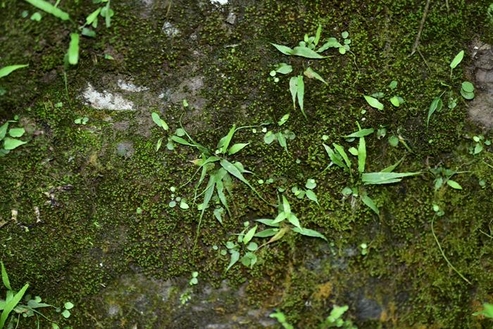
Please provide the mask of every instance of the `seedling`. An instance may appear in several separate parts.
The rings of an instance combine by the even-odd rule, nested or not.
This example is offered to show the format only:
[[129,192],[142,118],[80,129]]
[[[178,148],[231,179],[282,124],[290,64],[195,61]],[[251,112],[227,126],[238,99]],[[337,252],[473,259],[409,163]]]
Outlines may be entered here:
[[[228,250],[230,254],[230,262],[226,269],[226,272],[234,265],[239,261],[245,266],[251,268],[255,265],[257,261],[257,257],[255,253],[259,248],[258,243],[251,241],[255,235],[258,225],[256,225],[252,228],[249,228],[250,223],[248,221],[244,223],[244,228],[242,232],[238,234],[236,243],[232,241],[228,241],[225,245]],[[240,258],[242,250],[245,254]]]
[[[428,127],[431,116],[436,112],[440,112],[443,107],[443,103],[441,98],[445,92],[444,90],[440,95],[433,100],[429,108],[427,118],[426,125]],[[463,98],[467,100],[472,100],[475,96],[474,91],[475,89],[473,84],[469,81],[465,81],[461,83],[461,88],[460,92]],[[450,79],[452,79],[453,70],[462,62],[464,55],[464,51],[462,50],[456,55],[449,65],[450,67]],[[448,83],[441,82],[441,84],[449,89],[449,97],[448,108],[451,110],[455,108],[457,104],[457,99],[453,97],[452,88]]]
[[[281,53],[288,56],[296,56],[314,60],[327,58],[321,54],[329,48],[337,48],[341,54],[344,54],[350,50],[350,46],[351,40],[348,38],[349,34],[347,31],[342,32],[343,44],[339,43],[336,38],[330,37],[321,47],[317,48],[320,41],[322,27],[320,24],[317,30],[315,36],[310,36],[306,33],[303,40],[299,42],[298,46],[292,48],[282,45],[271,43]],[[307,118],[304,108],[304,99],[305,89],[304,76],[318,80],[327,85],[327,82],[316,72],[311,67],[307,67],[303,72],[303,74],[299,74],[290,78],[289,84],[289,88],[292,98],[293,106],[296,110],[296,105],[297,103],[303,115]],[[275,69],[270,72],[270,76],[274,78],[274,82],[278,82],[279,80],[276,75],[279,74],[287,75],[293,71],[293,67],[291,65],[284,63],[280,63],[276,65]]]
[[76,124],[81,125],[86,125],[89,120],[89,118],[87,117],[79,117],[74,120],[75,125]]
[[[374,108],[382,112],[384,108],[384,104],[379,100],[384,98],[385,94],[382,92],[378,92],[371,95],[372,96],[364,95],[364,98],[369,105]],[[399,107],[400,105],[404,103],[404,99],[400,96],[394,94],[394,95],[389,98],[390,103],[395,107]],[[388,90],[393,92],[397,87],[398,86],[398,82],[394,80],[389,84],[388,89]]]
[[416,172],[394,173],[393,170],[399,165],[402,160],[393,165],[378,172],[365,172],[367,154],[365,137],[375,132],[372,128],[362,129],[358,122],[358,131],[344,137],[347,139],[359,139],[358,148],[352,147],[348,149],[349,153],[357,158],[357,170],[353,169],[352,161],[342,145],[333,142],[333,148],[323,143],[323,145],[331,161],[328,167],[335,165],[350,175],[349,186],[345,187],[342,192],[344,196],[348,197],[350,196],[354,198],[360,197],[364,204],[366,205],[379,216],[379,210],[375,203],[366,193],[363,187],[365,185],[375,185],[390,184],[400,182],[403,178],[420,174],[420,172]]
[[302,199],[306,196],[309,200],[316,202],[318,205],[318,199],[314,191],[313,190],[316,186],[317,185],[315,179],[310,178],[308,178],[305,184],[305,188],[307,189],[302,189],[297,186],[292,187],[291,191],[298,199]]
[[[12,289],[8,275],[3,262],[0,262],[2,279],[3,284],[7,291],[5,299],[0,299],[0,309],[2,312],[0,316],[0,329],[3,329],[10,314],[14,312],[19,315],[16,319],[12,316],[7,328],[18,326],[21,313],[23,317],[40,316],[51,322],[51,328],[55,329],[59,329],[59,325],[49,319],[37,309],[49,307],[53,308],[65,318],[69,318],[71,314],[70,311],[74,306],[71,302],[65,302],[63,309],[49,304],[43,303],[41,298],[38,296],[31,298],[27,296],[27,304],[21,304],[21,301],[29,286],[29,284],[25,284],[21,290],[17,291]],[[41,327],[37,318],[37,328]]]
[[365,243],[361,243],[359,246],[361,255],[364,256],[366,256],[368,253],[368,245]]
[[316,231],[302,227],[298,218],[291,210],[291,206],[286,197],[282,194],[282,202],[279,198],[278,205],[278,216],[274,219],[257,219],[256,221],[270,227],[255,234],[255,237],[262,238],[271,237],[268,241],[261,245],[259,249],[268,244],[272,243],[281,239],[287,232],[292,231],[299,234],[310,237],[320,238],[327,241],[327,238],[322,234]]
[[280,310],[276,310],[276,311],[268,316],[271,318],[275,318],[281,324],[284,329],[294,329],[294,327],[290,324],[287,322],[286,315],[282,312]]
[[2,142],[2,148],[0,148],[0,157],[2,157],[9,153],[11,150],[15,149],[20,146],[25,144],[28,142],[18,139],[25,134],[25,129],[20,127],[13,128],[9,128],[10,124],[18,122],[18,117],[15,115],[14,120],[10,120],[4,123],[0,128],[0,142]]
[[[487,303],[483,303],[483,309],[477,312],[473,313],[473,316],[483,316],[486,318],[493,319],[493,304]],[[489,6],[493,8],[493,4]],[[493,9],[492,10],[493,12]]]
[[[294,139],[296,135],[291,131],[288,129],[283,130],[285,131],[274,132],[270,130],[268,132],[266,128],[262,128],[267,132],[264,136],[264,142],[269,145],[275,140],[277,140],[280,146],[283,147],[286,152],[289,153],[287,145],[287,141],[289,140],[293,140]],[[277,123],[277,124],[280,128],[289,118],[289,114],[285,114]]]
[[477,136],[473,136],[474,146],[469,148],[469,153],[474,155],[478,154],[482,152],[485,146],[490,146],[491,144],[491,140],[489,139],[484,139],[486,138],[482,135],[475,135]]
[[189,281],[188,286],[185,290],[180,296],[180,301],[182,305],[186,304],[187,302],[191,300],[192,296],[192,288],[193,286],[198,284],[198,278],[199,272],[195,271],[191,273],[191,278]]
[[357,327],[353,324],[351,320],[344,320],[343,317],[344,313],[350,308],[346,305],[344,306],[340,306],[334,305],[332,310],[330,314],[325,320],[322,324],[320,328],[335,328],[333,327],[348,329],[357,329]]
[[440,167],[438,168],[430,169],[430,171],[435,177],[434,184],[434,188],[436,192],[446,185],[456,190],[462,190],[462,188],[460,184],[456,181],[450,178],[457,174],[466,173],[464,172],[459,172]]
[[172,192],[171,196],[171,200],[168,205],[171,208],[175,208],[178,204],[180,209],[186,210],[189,209],[189,206],[187,202],[186,203],[186,199],[175,195],[176,189],[173,185],[170,189],[171,193]]

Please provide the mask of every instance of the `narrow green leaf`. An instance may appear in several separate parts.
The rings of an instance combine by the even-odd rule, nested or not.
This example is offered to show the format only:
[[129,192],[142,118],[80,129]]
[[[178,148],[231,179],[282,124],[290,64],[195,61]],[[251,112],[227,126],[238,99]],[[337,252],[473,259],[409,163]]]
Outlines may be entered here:
[[213,175],[215,176],[216,192],[218,196],[220,201],[224,206],[226,209],[228,213],[230,213],[228,204],[226,196],[224,193],[224,187],[223,180],[217,175]]
[[312,201],[316,202],[318,205],[318,199],[315,193],[311,190],[306,190],[305,193],[309,200],[310,199]]
[[289,202],[285,196],[283,194],[282,199],[282,211],[285,215],[286,219],[291,214],[291,210]]
[[462,60],[464,56],[464,50],[462,50],[456,55],[450,64],[450,68],[453,69],[454,69],[459,65]]
[[70,40],[68,52],[67,51],[68,57],[68,61],[71,65],[75,65],[78,63],[79,57],[79,43],[80,35],[77,33],[71,33],[70,36],[71,40]]
[[291,55],[293,55],[311,59],[324,59],[325,57],[321,55],[317,52],[313,50],[303,46],[297,46],[291,51]]
[[313,43],[315,46],[318,45],[321,35],[322,30],[322,26],[323,25],[319,24],[315,35],[315,39],[314,39]]
[[345,162],[346,169],[350,171],[351,169],[351,162],[347,154],[342,146],[338,144],[334,143],[333,144],[333,145],[338,154],[342,157]]
[[384,105],[377,99],[373,97],[364,95],[364,97],[368,104],[372,107],[377,109],[381,111],[384,109]]
[[3,262],[4,261],[0,262],[1,267],[1,271],[2,281],[5,287],[9,290],[13,290],[11,287],[7,271],[6,270]]
[[269,237],[273,236],[279,232],[279,229],[277,228],[269,228],[255,234],[255,237],[262,238]]
[[243,244],[247,245],[251,240],[254,236],[258,226],[256,225],[248,231],[243,238]]
[[342,136],[345,138],[358,138],[367,136],[373,133],[375,129],[371,128],[367,128],[365,129],[361,129],[357,131],[350,134],[351,135]]
[[25,1],[38,8],[62,20],[68,20],[70,19],[69,14],[58,8],[46,1],[42,0],[25,0]]
[[288,217],[287,215],[287,220],[294,226],[300,228],[301,228],[299,220],[295,214],[291,213]]
[[164,120],[160,118],[159,114],[155,112],[152,112],[151,115],[154,123],[160,127],[162,127],[165,131],[169,130],[169,126],[168,125]]
[[284,148],[284,149],[288,154],[289,152],[287,148],[287,142],[284,136],[281,132],[277,133],[276,134],[276,135],[279,145]]
[[420,174],[422,172],[408,172],[404,173],[384,172],[373,172],[371,173],[363,173],[361,178],[364,184],[369,185],[389,184],[401,181],[403,178]]
[[366,160],[367,155],[366,152],[366,144],[365,139],[364,137],[360,137],[359,141],[358,150],[358,172],[362,174],[365,170]]
[[28,66],[28,64],[23,64],[25,65],[11,65],[4,67],[3,66],[0,70],[0,78],[4,77],[8,75],[14,71],[18,69],[23,68]]
[[284,54],[289,56],[292,55],[293,49],[290,48],[286,46],[277,44],[271,43],[277,50]]
[[290,80],[289,85],[290,91],[292,98],[293,104],[293,108],[296,108],[296,99],[298,88],[297,83],[298,85],[298,78],[296,77],[291,77]]
[[230,143],[236,131],[236,127],[237,126],[233,125],[226,136],[222,137],[218,143],[217,148],[217,150],[219,150],[221,154],[226,154]]
[[297,233],[301,234],[305,236],[311,237],[320,238],[326,241],[328,241],[326,237],[322,234],[314,230],[303,228],[302,228],[295,227],[291,230]]
[[91,25],[97,18],[100,13],[102,8],[98,8],[86,17],[86,25]]
[[436,97],[432,102],[429,109],[427,118],[426,125],[428,128],[429,122],[431,117],[435,111],[440,111],[443,105],[441,98],[442,97]]
[[325,44],[320,47],[316,52],[320,53],[328,49],[329,48],[340,48],[344,46],[338,42],[336,38],[332,37],[330,37]]
[[257,219],[255,220],[265,225],[275,227],[279,227],[279,224],[274,222],[276,221],[273,219]]
[[305,117],[306,118],[307,117],[305,112],[304,111],[304,82],[302,74],[297,77],[297,97],[298,103],[300,107],[301,111]]
[[29,284],[25,284],[22,289],[13,296],[13,298],[6,302],[5,307],[0,317],[0,328],[3,328],[8,317],[10,313],[17,305],[21,300],[29,286]]
[[6,135],[8,128],[9,123],[8,121],[6,122],[1,126],[0,127],[0,140],[4,140],[3,139]]
[[365,194],[361,196],[361,198],[364,204],[366,205],[373,211],[378,215],[379,215],[379,210],[375,203],[374,202],[368,195]]
[[231,155],[232,155],[240,151],[250,143],[237,143],[233,145],[228,149],[228,154]]
[[319,74],[309,67],[304,71],[304,75],[309,78],[314,78],[318,80],[327,85],[328,85],[327,83]]
[[324,147],[332,163],[333,163],[341,168],[346,169],[346,167],[342,160],[342,158],[332,150],[333,149],[328,146],[329,145],[323,144]]
[[240,256],[239,252],[236,250],[230,250],[231,256],[230,262],[227,268],[226,267],[226,272],[239,260]]
[[220,159],[220,164],[224,169],[237,178],[249,187],[258,195],[257,191],[254,188],[244,177],[237,167],[225,159]]

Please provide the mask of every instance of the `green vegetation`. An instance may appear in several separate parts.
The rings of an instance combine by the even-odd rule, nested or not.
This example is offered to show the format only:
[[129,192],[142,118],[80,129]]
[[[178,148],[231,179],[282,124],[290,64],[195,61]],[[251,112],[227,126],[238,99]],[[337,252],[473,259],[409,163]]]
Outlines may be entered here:
[[[18,70],[0,80],[6,92],[0,99],[0,126],[8,124],[5,136],[29,142],[1,159],[0,185],[5,192],[0,203],[1,253],[15,288],[29,282],[34,292],[59,305],[70,299],[78,308],[64,323],[75,328],[162,328],[185,327],[197,319],[199,327],[215,323],[253,327],[275,308],[284,328],[312,328],[351,325],[361,328],[478,328],[490,325],[480,312],[491,299],[493,227],[487,215],[493,211],[491,132],[466,120],[488,91],[474,79],[478,62],[493,38],[487,10],[490,1],[416,3],[408,0],[364,2],[352,1],[292,1],[238,2],[227,7],[187,1],[129,4],[111,1],[112,17],[109,2],[48,2],[71,17],[65,21],[24,1],[5,0],[2,5],[5,10],[2,63],[29,63],[29,69]],[[135,103],[131,111],[96,110],[81,100],[89,82],[98,92],[118,93]],[[19,324],[29,328],[50,323],[35,313]],[[117,82],[121,79],[148,89],[141,92],[122,92]],[[78,66],[64,71],[63,54]],[[26,130],[21,138],[8,135],[11,128]],[[21,299],[18,305],[44,301],[29,297]],[[318,53],[319,59],[297,55]],[[333,48],[318,52],[329,41]],[[318,31],[300,40],[306,31]],[[187,99],[190,105],[180,106],[181,99]],[[323,40],[325,33],[338,38]],[[362,126],[352,133],[356,121]],[[97,38],[84,35],[96,31]],[[108,19],[111,29],[102,28]]]

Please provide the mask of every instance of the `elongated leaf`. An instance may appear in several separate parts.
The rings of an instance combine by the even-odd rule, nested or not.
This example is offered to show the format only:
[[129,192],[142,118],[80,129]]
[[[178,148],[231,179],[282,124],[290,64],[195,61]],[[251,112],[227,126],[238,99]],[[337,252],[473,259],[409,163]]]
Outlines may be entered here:
[[454,189],[458,190],[462,190],[462,188],[460,184],[453,180],[449,180],[451,179],[447,180],[447,185],[448,185]]
[[4,285],[7,289],[11,291],[13,290],[10,284],[9,278],[3,262],[0,262],[1,267],[1,271],[2,281]]
[[329,48],[340,48],[344,46],[338,42],[336,38],[332,37],[330,37],[325,44],[320,47],[317,51],[319,53],[320,53],[328,49]]
[[257,219],[255,220],[265,225],[275,227],[279,227],[279,224],[274,222],[274,219]]
[[247,181],[237,167],[227,160],[225,159],[221,159],[220,164],[224,169],[237,178],[249,187],[256,193],[257,193],[253,186]]
[[250,143],[237,143],[233,145],[228,149],[228,154],[231,155],[232,155],[240,151]]
[[329,145],[323,144],[324,147],[332,163],[333,163],[341,168],[345,169],[347,168],[342,160],[342,158],[332,150],[333,149],[328,146]]
[[25,284],[22,289],[13,296],[13,298],[7,301],[0,317],[0,328],[3,328],[8,317],[10,313],[17,305],[21,300],[27,290],[29,286],[29,284]]
[[261,238],[270,237],[276,235],[279,231],[279,229],[277,228],[270,228],[263,230],[255,234],[255,237]]
[[360,174],[364,173],[365,169],[367,153],[366,155],[366,144],[365,139],[364,137],[360,137],[359,141],[358,150],[358,170]]
[[384,172],[373,172],[371,173],[363,173],[361,178],[365,185],[370,185],[389,184],[401,181],[403,178],[420,174],[422,172],[408,172],[404,173]]
[[457,67],[461,62],[464,56],[464,50],[462,50],[456,55],[450,64],[450,68],[453,69]]
[[291,55],[293,55],[311,59],[324,59],[325,57],[321,55],[317,52],[313,50],[303,46],[297,46],[292,50]]
[[22,145],[28,143],[17,139],[6,137],[4,140],[4,149],[7,150],[12,150]]
[[294,227],[292,230],[293,231],[297,233],[301,234],[305,236],[311,237],[320,238],[326,241],[328,241],[326,237],[322,234],[314,230],[310,230],[312,229]]
[[51,4],[52,3],[42,0],[25,0],[25,1],[38,8],[62,20],[68,20],[70,19],[69,14]]
[[284,54],[289,56],[292,55],[293,49],[290,48],[286,46],[277,44],[271,43],[277,50]]
[[230,213],[228,204],[227,199],[224,193],[224,185],[222,180],[223,179],[218,176],[220,175],[214,175],[215,179],[216,188],[216,192],[219,198],[219,199],[226,209],[229,215],[229,213]]
[[347,168],[350,172],[351,168],[351,162],[347,154],[342,146],[338,144],[334,143],[333,144],[333,145],[338,154],[342,157],[345,162],[346,169]]
[[230,250],[231,257],[230,262],[227,268],[226,267],[226,272],[239,260],[240,256],[239,252],[236,250]]
[[3,66],[0,70],[0,78],[4,77],[8,75],[14,71],[18,69],[23,68],[28,66],[28,64],[23,64],[25,65],[11,65],[4,67]]
[[323,25],[319,24],[315,35],[315,39],[314,39],[313,43],[315,46],[318,45],[320,38],[322,30],[322,26]]
[[357,131],[350,134],[351,135],[342,136],[345,138],[358,138],[367,136],[373,133],[375,129],[371,128],[367,128],[365,129],[361,129]]
[[298,88],[297,83],[298,85],[298,78],[296,77],[292,77],[290,78],[289,87],[292,98],[293,104],[293,108],[296,108],[296,99]]
[[77,33],[71,33],[70,35],[71,39],[69,44],[69,48],[67,53],[68,55],[68,61],[71,65],[75,65],[78,63],[79,55],[79,45],[80,35]]
[[226,136],[222,137],[218,143],[217,148],[217,150],[219,150],[221,154],[226,154],[230,143],[236,131],[236,127],[234,124]]
[[315,193],[311,190],[306,190],[305,193],[308,199],[310,199],[312,201],[316,202],[318,205],[318,199]]
[[361,196],[361,198],[364,204],[366,205],[373,211],[378,215],[379,215],[379,210],[375,203],[374,202],[368,195],[365,194]]
[[302,74],[297,77],[297,97],[298,103],[300,107],[301,111],[305,117],[306,118],[307,117],[305,112],[304,109],[304,82]]
[[4,140],[3,139],[6,135],[8,129],[9,123],[10,122],[6,122],[1,126],[0,127],[0,140]]
[[97,9],[86,17],[86,25],[91,25],[97,18],[100,13],[102,8],[99,8]]
[[283,74],[288,74],[292,72],[293,71],[292,66],[285,63],[280,63],[276,69],[275,71],[278,73]]
[[291,210],[289,202],[283,194],[282,199],[282,211],[285,215],[287,219],[291,214]]
[[432,102],[429,109],[427,119],[426,125],[428,128],[429,122],[431,117],[435,111],[439,111],[442,109],[443,103],[441,99],[441,97],[436,97]]
[[308,77],[309,78],[314,78],[322,82],[327,85],[327,83],[319,74],[309,67],[304,71],[304,75]]
[[299,220],[295,214],[293,213],[291,213],[288,217],[287,215],[287,220],[294,226],[300,228],[301,228]]
[[256,232],[258,226],[256,225],[248,231],[243,238],[243,244],[247,245],[251,240],[254,236]]
[[281,211],[276,217],[273,221],[274,224],[280,223],[281,222],[287,218],[286,213],[283,211]]
[[384,105],[377,99],[373,97],[364,95],[364,97],[368,104],[372,107],[377,109],[381,111],[384,109]]

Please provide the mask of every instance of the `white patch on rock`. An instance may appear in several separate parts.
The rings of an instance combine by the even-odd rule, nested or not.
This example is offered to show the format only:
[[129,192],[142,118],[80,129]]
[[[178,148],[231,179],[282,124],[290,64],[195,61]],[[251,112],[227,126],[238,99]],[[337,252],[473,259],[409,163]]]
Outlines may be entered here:
[[139,92],[148,90],[150,88],[144,87],[138,87],[131,83],[123,81],[124,80],[119,79],[117,82],[117,84],[122,90],[132,92]]
[[169,22],[165,22],[163,25],[162,30],[168,37],[176,37],[178,34],[179,36],[180,31]]
[[111,93],[105,90],[102,92],[97,91],[89,82],[87,88],[83,91],[82,95],[88,105],[89,105],[96,109],[117,110],[133,110],[134,103],[130,101],[125,99],[120,95],[115,93]]

